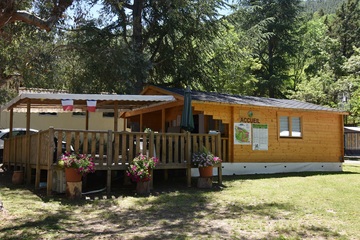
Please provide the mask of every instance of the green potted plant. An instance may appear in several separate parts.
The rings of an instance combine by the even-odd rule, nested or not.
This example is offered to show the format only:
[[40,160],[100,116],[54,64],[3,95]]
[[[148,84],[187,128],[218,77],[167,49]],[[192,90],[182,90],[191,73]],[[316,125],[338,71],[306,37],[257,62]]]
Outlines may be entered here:
[[64,152],[66,153],[62,154],[58,162],[58,166],[65,168],[65,173],[66,181],[69,182],[77,182],[81,181],[81,178],[89,173],[91,173],[95,172],[95,165],[91,156],[90,155],[75,153]]
[[131,180],[137,183],[137,192],[140,193],[148,193],[149,191],[149,183],[151,179],[151,170],[155,168],[159,161],[158,158],[154,157],[149,157],[141,153],[136,157],[134,158],[129,166],[127,172],[127,177],[128,175],[131,179]]
[[203,146],[203,150],[198,152],[193,153],[192,158],[192,162],[193,166],[198,167],[200,175],[200,177],[212,177],[213,170],[213,166],[222,162],[222,161],[219,157],[215,156],[209,151],[204,147]]

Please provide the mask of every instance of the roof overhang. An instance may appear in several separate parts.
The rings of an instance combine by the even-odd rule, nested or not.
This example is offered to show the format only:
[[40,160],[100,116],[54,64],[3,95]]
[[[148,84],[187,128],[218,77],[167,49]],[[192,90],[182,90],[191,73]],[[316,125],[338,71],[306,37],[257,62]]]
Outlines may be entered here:
[[344,131],[346,132],[359,133],[360,131],[360,127],[350,127],[344,126]]
[[117,95],[95,94],[71,94],[55,93],[51,94],[47,93],[22,93],[1,107],[1,111],[8,111],[12,110],[15,112],[27,112],[27,107],[30,103],[31,112],[63,112],[61,100],[69,99],[74,101],[74,106],[73,111],[86,111],[87,107],[87,100],[97,100],[96,107],[97,111],[104,112],[112,112],[115,108],[123,112],[146,107],[165,103],[175,101],[174,97],[170,95]]

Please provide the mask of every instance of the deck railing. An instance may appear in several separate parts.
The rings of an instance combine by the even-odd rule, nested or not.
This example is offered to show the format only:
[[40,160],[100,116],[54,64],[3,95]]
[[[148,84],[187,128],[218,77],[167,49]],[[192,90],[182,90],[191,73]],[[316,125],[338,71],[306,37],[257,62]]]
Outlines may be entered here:
[[202,150],[204,147],[214,154],[226,160],[227,149],[228,143],[227,139],[221,139],[220,134],[201,134],[179,133],[131,132],[95,131],[60,129],[51,128],[47,130],[27,136],[19,136],[5,140],[4,147],[4,164],[10,166],[25,169],[28,183],[31,181],[31,169],[36,169],[35,188],[39,185],[41,169],[49,170],[47,183],[48,193],[51,193],[51,188],[52,170],[56,161],[64,151],[73,151],[77,153],[89,154],[93,157],[97,170],[104,170],[108,171],[108,189],[110,189],[111,175],[111,170],[125,170],[134,157],[141,153],[159,158],[159,164],[156,169],[188,169],[188,186],[191,179],[191,159],[192,153]]

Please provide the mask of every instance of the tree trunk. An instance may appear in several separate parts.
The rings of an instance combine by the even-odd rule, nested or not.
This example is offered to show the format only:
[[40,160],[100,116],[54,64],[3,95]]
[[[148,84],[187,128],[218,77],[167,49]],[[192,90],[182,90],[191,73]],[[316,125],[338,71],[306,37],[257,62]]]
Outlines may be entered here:
[[144,67],[142,61],[141,62],[143,51],[143,45],[142,26],[141,22],[143,9],[144,7],[144,0],[134,0],[133,7],[133,14],[132,12],[133,18],[133,49],[135,56],[136,60],[135,65],[135,78],[134,93],[139,93],[142,89],[145,76],[143,74],[143,70],[142,68]]

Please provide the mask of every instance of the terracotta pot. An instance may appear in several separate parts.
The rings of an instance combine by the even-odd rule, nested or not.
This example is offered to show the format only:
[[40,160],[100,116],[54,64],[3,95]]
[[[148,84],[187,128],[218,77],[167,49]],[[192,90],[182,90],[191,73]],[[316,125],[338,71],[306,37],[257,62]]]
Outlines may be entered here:
[[81,182],[82,178],[82,175],[79,173],[78,173],[77,169],[73,168],[65,168],[65,177],[67,182]]
[[197,168],[199,169],[200,177],[212,177],[213,175],[213,166],[210,166],[206,167],[201,167]]
[[140,181],[138,182],[137,183],[136,192],[139,194],[146,194],[150,193],[150,181]]
[[14,171],[13,174],[12,179],[12,183],[17,185],[22,184],[23,184],[24,178],[24,172],[22,171]]

